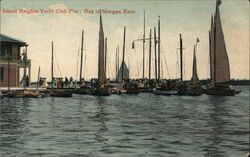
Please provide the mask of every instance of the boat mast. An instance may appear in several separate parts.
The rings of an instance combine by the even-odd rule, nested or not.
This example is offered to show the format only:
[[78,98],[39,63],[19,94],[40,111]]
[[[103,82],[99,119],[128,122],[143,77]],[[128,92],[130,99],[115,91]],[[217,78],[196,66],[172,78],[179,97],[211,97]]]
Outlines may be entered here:
[[217,0],[216,3],[216,8],[214,20],[214,85],[216,85],[216,31],[217,27],[216,29],[217,16],[220,3],[221,3],[220,0],[219,1]]
[[149,81],[151,78],[151,30],[150,28],[150,32],[149,43]]
[[116,48],[116,53],[115,66],[115,78],[117,81],[117,73],[118,69],[117,71],[118,67],[117,60],[118,56],[117,47]]
[[180,70],[181,76],[181,83],[183,80],[183,48],[182,37],[180,33],[180,60],[181,72]]
[[105,38],[105,53],[104,51],[105,55],[105,74],[107,77],[107,38]]
[[124,63],[125,51],[125,41],[126,31],[126,27],[124,27],[124,32],[123,45],[123,52],[122,65],[122,80],[123,82],[124,71],[124,67],[125,61]]
[[120,76],[118,76],[120,64],[120,60],[119,62],[120,57],[119,56],[120,56],[119,49],[119,44],[117,50],[118,54],[118,60],[117,64],[118,62],[117,68],[118,66],[117,75],[117,82],[119,77]]
[[143,79],[145,78],[145,74],[144,76],[145,72],[145,66],[144,68],[145,64],[145,9],[144,11],[144,19],[143,23],[144,21],[143,28]]
[[38,92],[39,84],[40,72],[40,65],[38,71],[37,84],[37,90]]
[[155,59],[155,79],[157,82],[157,53],[156,48],[157,44],[156,35],[156,29],[154,26],[154,45]]
[[86,77],[86,55],[85,53],[84,62],[84,70],[85,68],[83,75],[83,77]]
[[52,54],[51,58],[52,56],[51,61],[51,80],[52,88],[54,88],[54,82],[53,77],[54,79],[54,65],[53,67],[54,59],[54,54],[53,50],[54,52],[53,44],[53,40],[52,43]]
[[210,78],[212,81],[212,71],[211,66],[212,62],[211,57],[211,30],[209,30],[209,61],[210,67],[209,65],[210,69]]
[[80,65],[80,76],[79,81],[81,81],[82,75],[82,71],[83,57],[83,46],[84,34],[84,30],[82,30],[82,34],[81,45],[81,52]]
[[160,81],[160,78],[161,74],[160,76],[161,70],[161,60],[160,45],[160,17],[159,15],[158,24],[158,81]]

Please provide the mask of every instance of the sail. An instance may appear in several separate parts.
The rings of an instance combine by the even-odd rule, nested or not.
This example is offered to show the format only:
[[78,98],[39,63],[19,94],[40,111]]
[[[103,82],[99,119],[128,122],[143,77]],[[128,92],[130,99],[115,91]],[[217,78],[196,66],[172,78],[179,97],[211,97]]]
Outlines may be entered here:
[[216,11],[215,16],[215,44],[215,66],[216,70],[215,77],[215,83],[219,83],[229,81],[230,79],[230,72],[229,61],[226,48],[223,31],[221,23],[220,13],[219,8],[220,1],[217,1]]
[[102,21],[102,17],[100,13],[100,23],[99,38],[98,53],[98,81],[99,85],[102,85],[106,80],[105,67],[105,63],[104,48],[104,35]]
[[193,70],[192,77],[191,81],[192,79],[192,84],[195,85],[199,82],[199,79],[197,74],[197,70],[196,55],[196,50],[194,45],[193,61]]
[[210,52],[209,50],[210,54],[209,52],[210,58],[210,78],[212,82],[213,85],[214,83],[214,28],[213,15],[211,15],[211,26],[209,34],[210,35],[209,38],[210,36],[209,40],[210,44],[209,42],[209,48]]
[[[121,65],[117,74],[117,78],[118,82],[123,82],[121,81],[125,80],[129,79],[129,70],[125,62],[124,61]],[[123,75],[122,73],[123,70]]]

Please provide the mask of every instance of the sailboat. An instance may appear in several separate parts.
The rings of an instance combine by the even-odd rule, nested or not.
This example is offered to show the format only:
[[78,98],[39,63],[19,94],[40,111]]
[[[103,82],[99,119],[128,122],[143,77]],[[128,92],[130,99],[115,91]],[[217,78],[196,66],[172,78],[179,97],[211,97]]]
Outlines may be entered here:
[[230,81],[230,68],[228,56],[227,52],[226,47],[223,31],[221,22],[219,6],[220,6],[221,2],[222,1],[218,0],[216,2],[216,8],[214,18],[214,20],[212,15],[211,20],[211,28],[209,32],[209,43],[210,49],[209,47],[210,57],[210,76],[211,78],[210,87],[204,92],[209,95],[222,96],[232,96],[238,93],[240,93],[240,91],[236,91],[230,88],[226,85],[223,85],[223,83]]
[[[81,56],[80,61],[81,59],[80,64],[80,76],[79,80],[80,84],[80,87],[75,89],[74,92],[76,94],[91,94],[91,88],[85,85],[85,83],[83,78],[82,77],[82,71],[83,55],[83,45],[84,35],[84,31],[82,31],[82,35],[81,46]],[[84,85],[81,84],[83,84],[84,82]]]
[[194,96],[198,96],[202,94],[203,92],[203,88],[202,90],[201,86],[197,72],[197,68],[196,55],[196,50],[197,44],[199,41],[199,40],[197,37],[196,45],[194,45],[193,60],[193,67],[192,76],[189,87],[188,88],[186,95]]
[[51,60],[52,58],[51,63],[51,82],[52,86],[49,92],[49,95],[52,97],[72,97],[72,91],[70,90],[54,88],[54,74],[53,76],[54,72],[54,51],[53,40],[52,43],[52,56]]
[[125,45],[126,33],[126,27],[124,27],[123,45],[123,56],[122,60],[121,67],[117,75],[118,75],[118,81],[125,82],[125,84],[123,86],[123,90],[127,91],[124,93],[129,94],[138,94],[139,92],[138,86],[137,83],[130,81],[129,76],[129,69],[126,64],[125,61],[125,51],[126,43]]
[[96,83],[96,88],[92,89],[91,92],[93,95],[100,96],[109,96],[111,93],[111,89],[108,89],[110,88],[106,86],[107,80],[106,81],[105,64],[105,60],[104,43],[104,34],[102,21],[101,10],[100,13],[100,22],[99,37],[98,54],[98,79]]

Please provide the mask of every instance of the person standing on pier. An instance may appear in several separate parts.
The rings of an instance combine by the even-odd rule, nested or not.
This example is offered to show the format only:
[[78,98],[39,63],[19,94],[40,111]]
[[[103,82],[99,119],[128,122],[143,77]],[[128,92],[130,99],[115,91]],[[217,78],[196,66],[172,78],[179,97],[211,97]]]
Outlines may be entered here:
[[65,77],[65,88],[68,88],[68,85],[69,81],[67,77]]

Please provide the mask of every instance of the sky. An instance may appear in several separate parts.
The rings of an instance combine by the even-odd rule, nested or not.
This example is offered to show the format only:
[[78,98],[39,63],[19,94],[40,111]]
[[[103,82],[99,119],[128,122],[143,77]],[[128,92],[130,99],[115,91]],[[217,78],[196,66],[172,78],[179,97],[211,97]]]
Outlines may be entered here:
[[[96,0],[79,0],[75,1],[67,0],[39,0],[35,1],[29,0],[2,0],[1,5],[2,11],[7,9],[12,10],[17,9],[17,13],[7,13],[1,12],[1,33],[14,37],[28,43],[28,57],[32,60],[31,79],[36,81],[38,67],[41,66],[41,76],[51,79],[51,42],[54,41],[55,65],[55,73],[56,77],[68,77],[72,76],[75,80],[79,78],[79,51],[81,43],[81,31],[84,30],[84,59],[84,64],[83,74],[86,79],[97,77],[99,18],[99,14],[94,11],[102,9],[123,11],[125,9],[133,12],[129,14],[102,14],[103,22],[104,34],[108,39],[108,66],[107,77],[112,79],[115,75],[115,58],[116,48],[119,44],[120,52],[120,60],[122,56],[123,32],[124,25],[126,27],[126,42],[125,61],[130,70],[130,77],[135,78],[142,77],[142,42],[135,42],[135,49],[132,49],[132,41],[136,39],[142,38],[143,28],[143,10],[145,10],[146,16],[146,37],[149,37],[149,30],[157,26],[158,18],[160,15],[161,23],[161,47],[162,57],[163,77],[173,79],[179,77],[178,60],[179,34],[182,34],[184,48],[184,79],[189,80],[192,74],[193,47],[198,36],[200,41],[197,47],[197,61],[198,75],[201,80],[209,77],[209,51],[208,32],[210,28],[210,18],[215,9],[216,0],[163,0],[159,1],[143,0],[131,1],[133,0],[108,0],[104,1]],[[238,79],[249,79],[249,4],[248,0],[223,0],[220,9],[222,23],[230,65],[231,78]],[[148,62],[149,44],[146,42],[146,68],[145,75],[148,76]],[[38,10],[38,13],[20,13],[18,9],[29,9]],[[41,13],[40,9],[47,9],[54,10],[54,13]],[[152,61],[152,77],[154,77],[154,55]],[[93,14],[84,12],[84,10],[94,10]],[[78,10],[78,13],[68,11]],[[62,13],[65,9],[68,13]],[[152,55],[154,52],[152,47]]]

